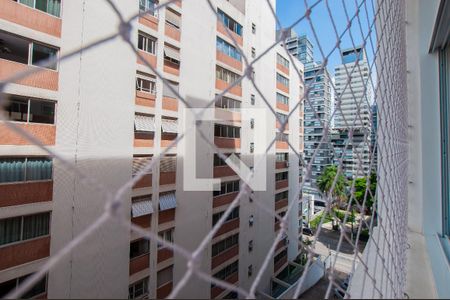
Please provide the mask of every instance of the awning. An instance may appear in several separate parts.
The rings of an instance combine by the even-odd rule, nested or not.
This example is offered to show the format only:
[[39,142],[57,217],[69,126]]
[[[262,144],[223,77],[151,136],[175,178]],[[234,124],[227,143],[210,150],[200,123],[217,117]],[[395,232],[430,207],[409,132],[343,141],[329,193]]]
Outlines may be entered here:
[[162,123],[161,125],[163,134],[164,133],[174,133],[176,134],[178,132],[177,127],[177,122],[176,120],[172,120],[162,119]]
[[159,202],[159,207],[160,211],[168,210],[171,209],[176,208],[176,200],[175,193],[173,192],[171,193],[169,193],[160,195]]
[[178,51],[173,48],[166,46],[164,46],[164,55],[174,60],[179,61],[180,61],[180,56],[179,51]]
[[132,203],[131,212],[133,218],[138,217],[145,215],[151,214],[154,212],[153,210],[151,198],[148,200],[144,200]]
[[160,172],[175,172],[176,170],[176,157],[174,156],[172,157],[163,157],[160,162]]
[[147,116],[141,115],[135,115],[135,129],[136,131],[153,132],[155,131],[155,126],[154,117]]
[[[146,167],[151,161],[151,157],[134,157],[133,159],[132,172],[133,176]],[[151,174],[153,170],[149,169],[145,174]]]
[[180,28],[180,19],[181,17],[173,12],[169,10],[166,10],[166,21],[167,21],[172,24],[179,28]]
[[167,84],[177,92],[179,92],[179,87],[178,83],[173,82],[169,81],[170,82],[165,82],[163,85],[163,96],[167,96],[173,98],[178,98],[178,97],[167,85]]

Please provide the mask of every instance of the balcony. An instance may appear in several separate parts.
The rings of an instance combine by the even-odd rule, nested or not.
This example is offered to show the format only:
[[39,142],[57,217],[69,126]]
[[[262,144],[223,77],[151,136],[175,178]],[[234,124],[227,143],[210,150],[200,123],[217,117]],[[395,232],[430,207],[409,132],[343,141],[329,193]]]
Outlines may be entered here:
[[[17,123],[19,127],[39,140],[43,144],[47,146],[55,145],[56,126],[47,124]],[[4,122],[0,122],[0,144],[7,145],[33,145],[33,143],[29,141],[21,135],[13,131],[6,126]],[[0,67],[0,73],[1,71],[1,65]]]
[[238,70],[242,72],[242,68],[243,68],[242,62],[231,57],[218,50],[216,50],[216,57],[217,61],[219,61],[234,69]]
[[278,211],[280,209],[288,206],[288,199],[282,199],[284,200],[280,200],[276,202],[275,203],[275,211]]
[[157,17],[148,13],[139,18],[139,23],[156,31],[158,31],[158,25],[159,21]]
[[134,147],[140,148],[139,147],[153,148],[154,144],[154,134],[139,132],[135,132],[134,137]]
[[150,228],[151,224],[151,214],[147,215],[145,215],[137,217],[131,218],[131,222],[134,224],[143,228]]
[[167,23],[165,25],[165,36],[169,37],[170,38],[179,42],[180,40],[181,33],[180,29]]
[[162,224],[171,222],[175,221],[175,209],[167,209],[169,210],[160,211],[158,215],[158,224]]
[[[137,57],[137,63],[141,65],[147,66],[147,64],[148,64],[155,69],[156,69],[157,65],[157,60],[156,55],[143,51],[139,49],[138,52],[140,56]],[[142,60],[141,58],[142,56]]]
[[218,207],[229,204],[237,197],[238,193],[239,192],[233,192],[235,193],[231,193],[214,197],[213,200],[213,208]]
[[213,177],[216,178],[222,177],[233,176],[237,174],[227,165],[224,166],[218,166],[214,167],[213,172]]
[[131,259],[130,258],[129,267],[129,275],[132,275],[136,273],[146,269],[149,268],[149,255],[148,253],[141,256]]
[[240,149],[241,145],[241,143],[240,138],[231,138],[219,137],[215,136],[214,138],[214,142],[215,144],[218,148],[233,149]]
[[0,1],[0,19],[2,19],[28,28],[34,30],[53,36],[57,37],[61,37],[61,31],[62,23],[60,18],[56,17],[44,12],[27,6],[14,1]]
[[285,74],[285,75],[289,75],[289,68],[288,68],[281,64],[277,63],[277,70],[278,70]]
[[278,90],[283,91],[285,93],[289,94],[289,87],[279,82],[277,82],[276,86]]
[[[222,22],[220,20],[218,21],[217,22],[217,31],[227,37],[229,37],[227,30]],[[237,43],[238,45],[243,46],[243,37],[230,30],[230,32],[234,39]]]
[[28,204],[42,202],[52,201],[53,191],[53,181],[49,180],[47,181],[25,182],[6,183],[0,184],[0,207],[4,207],[11,206]]
[[135,104],[138,105],[148,107],[155,107],[156,98],[156,94],[139,91],[136,91]]
[[26,241],[10,245],[4,246],[0,248],[0,270],[4,270],[12,267],[20,265],[40,259],[44,258],[49,256],[50,252],[50,238],[51,237],[47,236]]
[[239,228],[239,218],[235,218],[237,219],[234,219],[224,223],[223,224],[219,229],[214,236],[214,238],[224,234],[231,231]]
[[178,100],[175,98],[167,96],[163,96],[162,103],[162,107],[164,110],[177,111],[178,111]]
[[172,290],[173,286],[173,282],[171,281],[157,288],[157,299],[163,299],[167,298]]
[[[58,90],[58,72],[56,71],[47,69],[18,62],[7,60],[0,57],[0,81],[4,81],[9,78],[19,73],[26,72],[32,70],[36,70],[37,72],[15,81],[14,83],[32,87],[56,91]],[[9,1],[2,1],[2,3],[9,2],[13,2],[8,0]]]
[[217,267],[227,261],[239,255],[239,245],[236,245],[219,254],[212,258],[211,265],[211,269],[213,269]]
[[287,150],[289,147],[288,143],[284,141],[276,141],[276,149],[285,150]]
[[144,188],[152,187],[152,174],[145,174],[139,179],[133,187],[133,189]]
[[173,250],[169,248],[165,247],[167,248],[162,248],[158,249],[157,258],[157,262],[158,264],[167,260],[171,258],[173,258]]
[[[225,281],[231,284],[237,284],[239,280],[238,272],[235,272],[229,276],[223,281]],[[224,289],[218,286],[215,286],[211,288],[211,298],[215,298],[225,291]]]
[[289,105],[284,103],[278,102],[277,100],[276,104],[276,108],[282,110],[286,112],[289,112]]
[[[227,89],[231,84],[227,83],[227,82],[220,79],[216,79],[216,81],[215,85],[216,89],[223,91]],[[242,97],[242,87],[238,85],[234,85],[230,90],[229,88],[228,93],[232,94],[236,96]]]

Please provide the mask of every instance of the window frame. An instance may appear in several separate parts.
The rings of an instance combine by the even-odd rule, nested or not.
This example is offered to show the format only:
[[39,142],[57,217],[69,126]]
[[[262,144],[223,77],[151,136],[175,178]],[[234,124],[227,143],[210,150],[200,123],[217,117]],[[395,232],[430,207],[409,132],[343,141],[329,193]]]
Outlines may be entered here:
[[[18,240],[12,242],[1,244],[0,245],[0,249],[4,247],[8,247],[14,245],[33,240],[40,239],[45,237],[49,237],[51,233],[51,227],[52,215],[50,211],[47,212],[37,213],[18,216],[0,219],[0,221],[6,220],[9,219],[16,219],[20,218],[20,229],[19,227],[20,232],[20,236]],[[29,238],[24,239],[24,219],[27,217],[35,216],[40,215],[45,215],[43,214],[48,214],[48,232],[45,234],[36,236]]]
[[[157,48],[157,39],[154,37],[141,31],[138,31],[138,42],[137,49],[149,54],[154,55],[156,56]],[[144,49],[139,48],[139,40],[141,36],[144,40],[143,41],[143,47]],[[153,52],[148,50],[151,47],[153,48]],[[148,42],[153,42],[153,46],[151,46],[152,45]]]

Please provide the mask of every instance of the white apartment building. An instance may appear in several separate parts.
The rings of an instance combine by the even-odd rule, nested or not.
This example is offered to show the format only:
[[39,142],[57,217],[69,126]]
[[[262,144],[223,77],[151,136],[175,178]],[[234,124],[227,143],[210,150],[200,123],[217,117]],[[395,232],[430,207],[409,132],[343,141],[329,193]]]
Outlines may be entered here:
[[[0,230],[12,233],[0,241],[0,295],[5,295],[92,224],[101,220],[110,197],[105,196],[104,189],[114,195],[155,157],[168,150],[162,158],[131,187],[122,190],[119,216],[189,251],[194,251],[236,197],[243,181],[217,154],[213,144],[225,155],[236,154],[251,168],[259,158],[266,161],[266,188],[243,197],[201,254],[200,270],[248,290],[280,229],[280,221],[273,215],[284,216],[292,202],[287,233],[279,243],[256,293],[271,294],[272,279],[283,271],[297,256],[299,248],[299,200],[296,196],[300,175],[299,160],[288,143],[300,154],[303,150],[303,103],[297,104],[303,97],[303,64],[290,62],[283,48],[277,46],[255,63],[252,76],[258,90],[247,77],[228,90],[214,105],[212,120],[192,131],[188,130],[188,109],[179,96],[191,107],[204,108],[219,94],[245,74],[245,64],[241,51],[251,60],[275,42],[275,20],[269,7],[256,0],[213,1],[213,11],[206,1],[176,2],[156,11],[156,1],[118,0],[112,1],[126,20],[132,18],[131,40],[138,54],[120,37],[76,53],[53,66],[38,66],[39,60],[56,56],[60,57],[116,33],[121,22],[106,1],[47,1],[45,7],[32,1],[1,0],[0,5],[0,39],[5,50],[0,53],[0,81],[24,70],[40,68],[36,74],[6,85],[5,92],[10,100],[4,110],[10,119],[77,169],[70,169],[67,165],[0,123],[0,160]],[[147,239],[123,225],[118,216],[98,225],[95,231],[75,249],[61,259],[27,296],[57,298],[163,298],[168,296],[187,271],[187,259],[169,248]],[[238,295],[193,276],[180,292],[179,298],[230,298]],[[194,168],[197,177],[220,179],[220,189],[216,191],[186,188]],[[252,116],[252,107],[268,111],[264,98],[274,108],[280,121],[289,121],[281,134],[276,132],[283,125],[269,112],[261,122],[258,115]],[[209,143],[197,135],[174,142],[180,134],[203,131]],[[261,136],[276,141],[267,153]],[[269,215],[260,205],[274,209]],[[133,18],[140,11],[146,13],[138,18]],[[195,163],[188,155],[194,153]],[[157,74],[162,74],[165,84]]]

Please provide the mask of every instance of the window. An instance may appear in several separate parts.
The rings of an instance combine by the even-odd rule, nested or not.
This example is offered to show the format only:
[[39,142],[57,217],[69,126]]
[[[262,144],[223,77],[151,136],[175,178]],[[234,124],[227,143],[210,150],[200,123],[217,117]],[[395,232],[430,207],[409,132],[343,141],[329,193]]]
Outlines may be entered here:
[[251,53],[252,58],[255,58],[256,56],[256,49],[253,47],[252,46]]
[[4,245],[16,242],[22,241],[39,237],[44,236],[49,234],[50,220],[50,212],[46,212],[32,215],[9,218],[0,220],[0,245]]
[[156,4],[154,0],[139,0],[139,8],[141,12],[145,12],[147,13],[155,16],[156,14],[155,8]]
[[176,28],[176,29],[180,29],[181,23],[181,16],[176,12],[170,9],[166,9],[166,13],[165,18],[166,16],[165,23],[169,25]]
[[[173,243],[174,241],[173,237],[174,229],[175,228],[170,228],[170,229],[163,231],[159,232],[158,234],[160,238],[168,242]],[[158,248],[163,248],[166,246],[162,246],[164,245],[158,243]]]
[[5,109],[8,115],[10,121],[14,121],[31,123],[54,124],[55,120],[55,102],[33,99],[29,99],[17,97],[12,97],[9,102],[9,105]]
[[251,142],[250,145],[250,153],[254,153],[255,147],[254,142]]
[[239,192],[239,180],[235,180],[237,181],[223,182],[221,184],[221,190],[219,191],[215,191],[213,192],[213,196],[217,196],[231,193],[238,192]]
[[[232,84],[240,79],[240,76],[237,74],[230,71],[219,66],[216,66],[216,78],[224,81],[228,83],[228,84]],[[240,86],[241,86],[241,82],[239,82],[235,85]]]
[[252,33],[255,34],[256,32],[256,26],[253,22],[252,24]]
[[283,162],[288,160],[288,153],[276,153],[276,162]]
[[286,123],[288,119],[288,116],[284,114],[280,113],[277,112],[276,115],[279,121],[282,124]]
[[285,58],[279,54],[277,52],[277,63],[289,69],[289,61]]
[[[227,217],[225,221],[226,222],[230,221],[231,220],[239,218],[239,207],[235,207]],[[212,218],[213,226],[217,223],[223,215],[224,215],[225,211],[221,211],[223,212],[220,212],[213,214],[213,220]]]
[[439,64],[440,68],[439,72],[440,80],[440,100],[441,122],[441,168],[442,180],[441,178],[442,192],[443,234],[450,236],[450,177],[449,173],[450,169],[450,161],[449,157],[450,149],[450,123],[448,118],[450,117],[450,47],[448,46],[439,52]]
[[156,39],[147,35],[143,34],[144,33],[139,32],[138,37],[138,49],[151,54],[156,54]]
[[248,267],[248,277],[251,277],[253,272],[253,267],[254,266],[250,265]]
[[277,102],[287,105],[289,104],[289,97],[283,95],[279,93],[276,94],[277,100]]
[[254,118],[251,118],[250,121],[250,128],[253,129],[254,129],[255,123],[255,122]]
[[248,251],[251,252],[253,251],[253,240],[250,240],[248,244]]
[[253,94],[251,94],[251,105],[255,105],[255,95]]
[[[27,275],[0,283],[0,298],[4,298],[8,294],[20,286],[20,284],[24,282],[28,277],[33,274],[29,274]],[[45,293],[47,289],[47,276],[46,276],[40,280],[31,288],[27,292],[20,297],[23,299],[27,299],[34,298],[37,296]]]
[[238,244],[239,240],[239,234],[235,234],[227,238],[212,245],[212,257],[214,257],[220,254]]
[[287,172],[276,173],[275,176],[275,181],[280,181],[289,179],[288,178],[288,172],[286,171]]
[[[49,47],[33,42],[32,45],[32,49],[31,64],[34,65],[39,65],[40,62],[44,60],[56,59],[56,58],[58,51],[57,49]],[[51,64],[44,67],[55,70],[57,69],[57,63],[56,61]]]
[[152,94],[156,94],[156,83],[154,78],[145,76],[145,75],[138,74],[136,78],[136,90],[139,91],[148,93]]
[[148,294],[148,285],[149,277],[147,277],[134,283],[129,286],[129,294],[128,298],[131,299],[139,298],[144,296]]
[[274,257],[274,264],[275,264],[284,259],[287,255],[287,249],[284,250]]
[[226,14],[222,11],[219,8],[218,13],[218,17],[221,22],[232,31],[240,36],[242,36],[242,26]]
[[60,17],[61,5],[61,0],[15,0],[18,2],[31,7],[42,11],[57,17]]
[[180,50],[177,48],[170,46],[166,44],[164,47],[164,60],[165,64],[167,62],[176,65],[172,67],[179,67],[180,63]]
[[282,201],[280,200],[288,199],[288,191],[286,191],[279,193],[275,194],[275,202]]
[[130,245],[130,259],[132,259],[149,253],[149,247],[150,245],[149,240],[145,239],[139,239],[139,240],[131,242]]
[[232,99],[227,97],[222,96],[215,102],[215,106],[221,108],[231,110],[239,110],[241,107],[241,102],[237,100]]
[[217,50],[239,61],[241,61],[241,55],[239,51],[233,46],[222,39],[218,37],[217,36],[217,40],[216,44]]
[[286,86],[287,87],[289,87],[289,80],[285,77],[281,75],[278,72],[277,74],[277,82],[282,84]]
[[[238,272],[238,261],[236,261],[225,267],[221,270],[212,276],[220,280],[224,280],[233,274],[237,272]],[[214,284],[211,285],[214,286]]]
[[288,140],[288,134],[277,132],[276,135],[276,141],[283,142],[287,142]]
[[173,265],[171,266],[166,268],[162,270],[157,273],[157,288],[158,288],[168,283],[172,282],[173,278]]
[[52,180],[52,160],[45,158],[4,158],[0,157],[0,183],[11,182],[33,181],[42,180]]
[[240,138],[240,127],[229,126],[225,125],[215,124],[215,135],[216,137],[235,138]]

